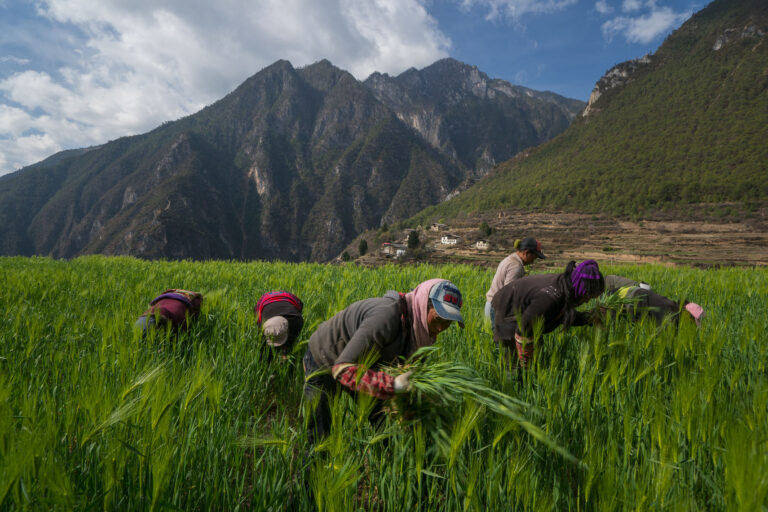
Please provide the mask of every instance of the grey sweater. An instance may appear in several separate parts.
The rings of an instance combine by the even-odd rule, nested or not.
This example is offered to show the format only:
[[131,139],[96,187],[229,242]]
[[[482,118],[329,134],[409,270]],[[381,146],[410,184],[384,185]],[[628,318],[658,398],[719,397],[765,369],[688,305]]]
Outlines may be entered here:
[[[401,356],[406,356],[410,345],[411,329],[404,329],[399,295],[395,292],[388,292],[384,297],[367,299],[355,302],[320,325],[310,338],[309,349],[316,362],[323,368],[331,368],[335,365],[345,363],[360,364],[373,350],[378,356],[377,361],[391,363]],[[410,325],[410,321],[406,320],[406,325]]]
[[622,276],[614,275],[605,275],[605,291],[609,293],[613,293],[621,288],[629,286],[631,287],[635,287],[639,286],[639,282],[630,279]]

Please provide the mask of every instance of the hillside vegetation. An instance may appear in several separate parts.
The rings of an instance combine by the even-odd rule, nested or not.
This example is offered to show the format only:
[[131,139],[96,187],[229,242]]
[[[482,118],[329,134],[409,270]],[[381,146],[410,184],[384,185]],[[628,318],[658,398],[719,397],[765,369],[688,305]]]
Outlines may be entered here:
[[[532,371],[510,375],[484,324],[482,309],[492,272],[459,265],[377,268],[275,263],[159,262],[92,256],[64,262],[45,258],[0,258],[0,433],[0,509],[5,510],[241,510],[694,510],[757,510],[768,506],[768,457],[768,387],[766,383],[768,270],[680,270],[657,266],[603,268],[651,283],[657,291],[675,298],[693,298],[709,312],[700,331],[686,323],[678,330],[616,321],[601,329],[579,328],[547,335],[538,347]],[[453,326],[439,337],[433,365],[463,365],[491,387],[526,405],[525,417],[575,458],[575,462],[539,441],[517,423],[464,396],[450,396],[450,405],[415,406],[410,420],[392,416],[375,431],[365,419],[370,402],[342,395],[333,408],[335,428],[328,441],[311,449],[301,418],[303,376],[300,359],[306,341],[320,323],[355,300],[382,295],[387,289],[407,290],[435,275],[453,280],[464,293],[465,330]],[[305,328],[292,361],[269,360],[253,315],[253,305],[262,292],[283,287],[304,299]],[[200,321],[178,339],[163,332],[143,340],[131,325],[152,297],[170,285],[205,293]]]
[[670,208],[684,209],[686,204],[736,202],[750,209],[768,199],[768,58],[768,3],[762,0],[717,0],[696,14],[666,40],[646,64],[638,64],[623,83],[601,91],[599,99],[590,106],[591,114],[578,120],[559,137],[498,166],[488,177],[452,200],[425,210],[416,221],[455,216],[462,212],[506,208],[600,212],[626,216],[642,216]]

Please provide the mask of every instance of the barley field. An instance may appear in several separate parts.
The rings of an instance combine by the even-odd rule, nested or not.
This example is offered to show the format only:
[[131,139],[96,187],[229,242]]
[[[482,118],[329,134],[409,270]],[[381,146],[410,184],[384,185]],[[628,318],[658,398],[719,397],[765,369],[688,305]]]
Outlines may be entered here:
[[[550,333],[539,343],[532,372],[510,372],[492,341],[483,317],[484,295],[494,272],[468,266],[359,267],[255,262],[167,262],[93,256],[63,262],[44,258],[0,258],[0,510],[9,510],[551,510],[764,510],[768,505],[768,314],[768,269],[695,269],[654,266],[603,267],[603,271],[645,280],[663,295],[697,301],[708,312],[700,331],[685,323],[678,329],[616,321],[600,329],[586,327]],[[303,420],[301,356],[316,325],[355,300],[381,295],[389,289],[407,291],[432,276],[453,280],[464,293],[465,330],[452,325],[422,362],[439,393],[399,404],[377,431],[365,420],[370,401],[342,395],[333,403],[333,435],[313,448],[308,442]],[[253,307],[261,293],[274,289],[290,289],[304,300],[305,328],[291,360],[270,359],[258,333]],[[144,340],[132,324],[154,296],[170,286],[200,291],[206,296],[198,323],[178,337],[161,330]]]

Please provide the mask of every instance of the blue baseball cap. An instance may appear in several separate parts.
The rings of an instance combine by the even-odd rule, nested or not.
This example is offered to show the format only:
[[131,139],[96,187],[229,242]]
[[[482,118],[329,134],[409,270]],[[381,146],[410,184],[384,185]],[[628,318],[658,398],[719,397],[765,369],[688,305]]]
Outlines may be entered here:
[[464,321],[460,309],[463,303],[461,292],[454,284],[446,280],[444,280],[432,286],[429,293],[429,297],[436,312],[441,318],[458,322],[461,327],[464,328]]

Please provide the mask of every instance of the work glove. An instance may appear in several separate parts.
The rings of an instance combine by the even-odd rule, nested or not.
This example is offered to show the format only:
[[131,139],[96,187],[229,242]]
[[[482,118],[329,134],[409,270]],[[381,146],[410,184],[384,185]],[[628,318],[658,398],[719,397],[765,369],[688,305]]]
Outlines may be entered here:
[[532,338],[522,336],[516,333],[515,336],[515,344],[518,356],[519,363],[522,368],[527,369],[533,357],[534,351],[534,346]]
[[411,391],[412,387],[410,381],[410,377],[413,371],[409,371],[397,376],[394,380],[394,391],[398,394],[407,392]]

